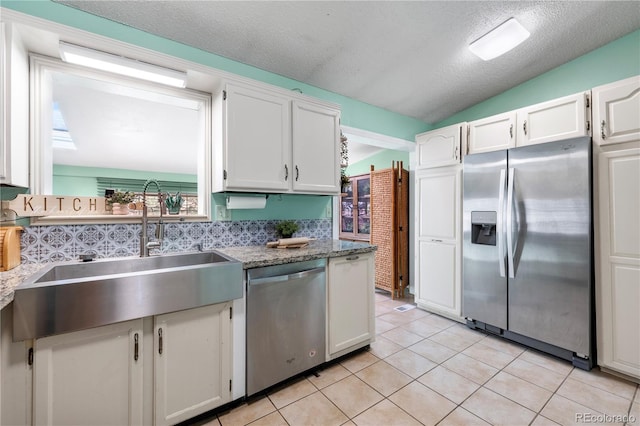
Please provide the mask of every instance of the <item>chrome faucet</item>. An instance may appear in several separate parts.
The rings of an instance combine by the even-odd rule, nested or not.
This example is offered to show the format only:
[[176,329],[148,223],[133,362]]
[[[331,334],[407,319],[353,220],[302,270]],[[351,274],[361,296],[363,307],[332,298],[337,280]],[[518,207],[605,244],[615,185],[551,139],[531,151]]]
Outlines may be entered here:
[[[140,257],[148,257],[150,249],[158,248],[159,249],[164,236],[163,211],[163,205],[162,192],[157,181],[154,179],[150,179],[145,182],[143,189],[142,229],[140,241]],[[156,226],[156,230],[155,235],[156,241],[149,241],[148,230],[147,232],[148,218],[148,214],[146,202],[146,196],[148,187],[151,183],[155,184],[158,192],[158,199],[160,211],[160,218]]]

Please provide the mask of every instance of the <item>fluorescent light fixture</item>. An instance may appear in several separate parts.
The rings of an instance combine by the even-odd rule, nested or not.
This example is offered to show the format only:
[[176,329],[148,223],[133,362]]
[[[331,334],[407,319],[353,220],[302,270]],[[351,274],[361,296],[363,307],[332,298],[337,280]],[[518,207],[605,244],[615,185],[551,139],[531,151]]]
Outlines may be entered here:
[[61,58],[66,62],[89,67],[151,81],[176,87],[184,88],[186,85],[186,73],[142,62],[136,60],[99,51],[92,49],[79,46],[60,41],[59,46]]
[[239,195],[228,195],[226,199],[226,209],[261,209],[265,208],[267,197],[265,193],[260,195],[247,195],[243,196]]
[[509,51],[521,43],[529,37],[530,33],[514,18],[511,18],[505,22],[469,45],[470,51],[485,61],[493,59]]

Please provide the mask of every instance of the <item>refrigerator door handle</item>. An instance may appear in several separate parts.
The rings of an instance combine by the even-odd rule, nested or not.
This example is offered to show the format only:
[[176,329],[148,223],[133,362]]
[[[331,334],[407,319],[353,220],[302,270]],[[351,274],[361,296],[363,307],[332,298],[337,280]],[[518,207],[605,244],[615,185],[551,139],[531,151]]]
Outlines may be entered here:
[[506,232],[507,242],[508,268],[510,278],[515,278],[514,260],[513,237],[513,202],[514,188],[515,168],[509,168],[507,191],[507,219],[506,217],[507,224],[507,228]]
[[499,197],[497,213],[496,234],[498,250],[499,269],[500,277],[505,277],[505,263],[504,240],[504,226],[503,222],[504,208],[504,200],[505,190],[506,172],[505,168],[500,170],[499,191]]

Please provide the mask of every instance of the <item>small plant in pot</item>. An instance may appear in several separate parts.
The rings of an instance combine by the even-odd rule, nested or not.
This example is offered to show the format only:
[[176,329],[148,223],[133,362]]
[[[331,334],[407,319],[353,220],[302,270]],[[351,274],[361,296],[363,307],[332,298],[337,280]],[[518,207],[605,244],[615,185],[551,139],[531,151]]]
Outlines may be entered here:
[[283,221],[277,224],[275,228],[278,234],[283,238],[289,238],[300,228],[296,222],[289,220],[286,221]]
[[126,191],[120,191],[116,190],[111,196],[107,198],[108,204],[112,206],[112,214],[125,215],[129,213],[128,204],[134,200],[135,196],[134,192]]

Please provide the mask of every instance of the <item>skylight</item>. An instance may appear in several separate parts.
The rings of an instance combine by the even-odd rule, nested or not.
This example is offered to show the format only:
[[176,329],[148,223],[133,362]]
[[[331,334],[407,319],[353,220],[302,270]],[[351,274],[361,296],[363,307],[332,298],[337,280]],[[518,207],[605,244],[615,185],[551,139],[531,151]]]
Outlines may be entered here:
[[77,148],[72,139],[61,111],[60,110],[58,102],[53,101],[53,113],[52,122],[53,126],[52,133],[52,148],[57,149],[76,150]]

